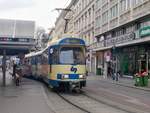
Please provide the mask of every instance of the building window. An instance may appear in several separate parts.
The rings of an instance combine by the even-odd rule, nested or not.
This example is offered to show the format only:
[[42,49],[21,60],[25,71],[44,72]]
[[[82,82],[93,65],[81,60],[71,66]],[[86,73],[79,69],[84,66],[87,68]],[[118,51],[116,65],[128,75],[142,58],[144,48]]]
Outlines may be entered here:
[[95,21],[95,26],[97,29],[98,23],[98,18],[96,16]]
[[88,38],[88,44],[91,44],[91,35],[89,31]]
[[100,6],[99,5],[100,0],[97,0],[95,6],[96,4],[95,8],[96,7],[97,10]]
[[85,2],[84,1],[86,0],[82,0],[82,9],[84,9],[84,6]]
[[121,0],[120,3],[120,12],[123,12],[130,8],[130,0]]
[[117,4],[111,8],[110,11],[110,17],[111,19],[118,16],[118,4]]
[[91,7],[88,11],[89,15],[89,24],[91,21]]
[[139,30],[141,25],[140,23],[136,23],[135,26],[135,30]]
[[137,6],[135,5],[139,4],[143,2],[143,0],[132,0],[132,1],[133,6]]
[[108,11],[107,11],[103,13],[102,16],[102,22],[103,24],[107,22],[108,22]]
[[87,24],[87,11],[85,14],[85,27]]

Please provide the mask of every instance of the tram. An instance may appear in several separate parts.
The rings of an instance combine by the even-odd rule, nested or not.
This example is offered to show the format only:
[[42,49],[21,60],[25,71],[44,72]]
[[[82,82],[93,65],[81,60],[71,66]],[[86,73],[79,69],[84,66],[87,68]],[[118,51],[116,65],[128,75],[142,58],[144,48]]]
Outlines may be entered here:
[[64,38],[53,41],[51,41],[47,47],[43,50],[38,52],[26,54],[25,58],[29,67],[30,71],[25,71],[32,74],[33,77],[38,79],[38,78],[42,79],[53,88],[63,88],[68,89],[81,88],[86,86],[86,63],[85,52],[86,54],[85,44],[84,40],[78,38],[74,38],[70,37],[72,38]]

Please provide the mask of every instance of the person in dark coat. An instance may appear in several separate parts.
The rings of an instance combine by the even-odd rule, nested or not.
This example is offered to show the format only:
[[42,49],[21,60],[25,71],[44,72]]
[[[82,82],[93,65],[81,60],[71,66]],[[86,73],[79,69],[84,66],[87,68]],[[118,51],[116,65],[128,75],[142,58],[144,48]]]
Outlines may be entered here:
[[13,61],[13,70],[12,77],[16,78],[14,77],[16,77],[16,73],[17,63],[16,65]]

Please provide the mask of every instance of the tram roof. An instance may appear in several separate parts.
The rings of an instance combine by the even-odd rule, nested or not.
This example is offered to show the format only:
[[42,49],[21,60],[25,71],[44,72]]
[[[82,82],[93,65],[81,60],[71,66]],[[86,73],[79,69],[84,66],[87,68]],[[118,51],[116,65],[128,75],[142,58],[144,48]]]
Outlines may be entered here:
[[62,45],[66,44],[65,45],[70,44],[74,45],[72,44],[81,45],[85,45],[85,43],[83,39],[72,37],[65,37],[58,39],[59,38],[54,38],[53,40],[49,42],[46,48],[40,51],[36,52],[32,52],[28,54],[25,55],[25,57],[37,56],[38,55],[42,54],[49,46],[58,45]]
[[84,40],[79,38],[73,37],[64,37],[59,39],[57,38],[51,39],[53,40],[49,42],[47,46],[58,45],[71,44],[85,45],[85,44]]
[[38,55],[42,54],[47,48],[44,49],[40,51],[34,52],[33,52],[26,54],[25,57],[37,56]]

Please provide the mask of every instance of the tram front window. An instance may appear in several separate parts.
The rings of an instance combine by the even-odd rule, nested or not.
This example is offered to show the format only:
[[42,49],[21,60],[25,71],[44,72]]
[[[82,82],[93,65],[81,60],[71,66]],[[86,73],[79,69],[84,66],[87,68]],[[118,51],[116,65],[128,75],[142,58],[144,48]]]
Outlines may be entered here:
[[75,48],[67,47],[63,47],[63,49],[62,47],[60,51],[59,62],[62,64],[85,64],[85,59],[83,49],[79,47],[73,47]]

